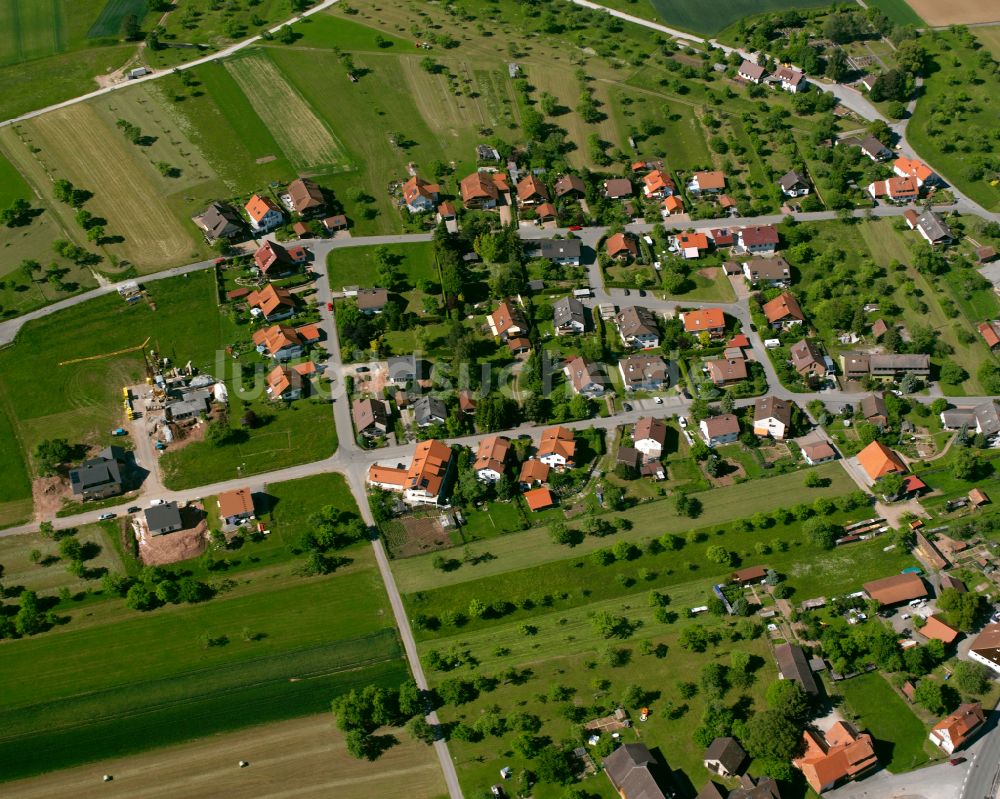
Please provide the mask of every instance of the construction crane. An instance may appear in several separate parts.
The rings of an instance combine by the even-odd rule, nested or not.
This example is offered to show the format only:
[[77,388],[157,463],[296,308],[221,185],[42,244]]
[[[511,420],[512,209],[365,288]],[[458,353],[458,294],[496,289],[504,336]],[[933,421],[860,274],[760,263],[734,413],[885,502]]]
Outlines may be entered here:
[[59,366],[108,358],[140,350],[144,350],[150,339],[149,336],[142,344],[135,346],[111,352],[96,355],[81,357],[59,362]]

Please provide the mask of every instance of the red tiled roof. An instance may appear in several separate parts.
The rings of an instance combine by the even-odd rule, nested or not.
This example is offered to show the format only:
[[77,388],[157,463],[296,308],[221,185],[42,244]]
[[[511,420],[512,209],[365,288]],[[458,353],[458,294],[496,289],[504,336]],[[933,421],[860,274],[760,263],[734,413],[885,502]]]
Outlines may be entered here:
[[523,496],[530,510],[536,511],[551,507],[555,504],[554,497],[548,488],[543,487],[539,487],[526,492]]
[[710,330],[723,328],[725,324],[724,314],[721,308],[706,308],[685,312],[683,318],[685,331],[691,333],[695,333],[705,330]]

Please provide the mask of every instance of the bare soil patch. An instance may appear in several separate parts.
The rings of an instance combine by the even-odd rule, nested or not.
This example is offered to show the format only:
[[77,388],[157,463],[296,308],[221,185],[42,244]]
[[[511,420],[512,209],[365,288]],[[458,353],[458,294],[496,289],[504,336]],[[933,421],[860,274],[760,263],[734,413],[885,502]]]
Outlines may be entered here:
[[71,499],[71,493],[69,483],[63,476],[56,476],[35,478],[32,482],[33,503],[37,519],[46,519],[54,517],[57,511],[61,509],[65,500]]
[[447,534],[436,516],[418,518],[408,518],[400,520],[406,532],[405,539],[395,550],[395,556],[400,557],[407,557],[452,546]]
[[1000,22],[1000,9],[996,5],[978,0],[906,0],[915,12],[931,26],[946,26],[956,24],[970,24],[996,22]]

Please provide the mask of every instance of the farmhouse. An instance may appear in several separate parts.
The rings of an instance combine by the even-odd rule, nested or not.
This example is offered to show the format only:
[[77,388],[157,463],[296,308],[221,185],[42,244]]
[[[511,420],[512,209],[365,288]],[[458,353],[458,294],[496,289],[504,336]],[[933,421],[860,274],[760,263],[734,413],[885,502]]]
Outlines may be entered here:
[[755,257],[742,265],[743,273],[748,282],[754,285],[766,285],[772,287],[787,287],[791,281],[790,267],[786,260],[780,257],[767,259]]
[[811,341],[805,339],[792,345],[790,351],[791,365],[800,376],[823,378],[826,374],[827,370],[824,358],[815,344]]
[[221,202],[212,202],[203,214],[192,219],[204,233],[206,241],[210,243],[224,239],[231,239],[241,234],[243,230],[243,220],[232,206]]
[[724,336],[725,330],[725,321],[724,314],[721,308],[706,308],[708,309],[693,310],[681,314],[685,332],[696,335],[706,330],[712,339]]
[[614,260],[623,261],[630,261],[637,257],[638,253],[638,248],[634,238],[630,233],[620,232],[611,236],[606,240],[605,247],[607,255]]
[[508,298],[499,304],[494,312],[486,317],[492,335],[502,341],[506,341],[510,337],[519,336],[528,332],[528,325],[520,305]]
[[740,431],[740,427],[738,417],[731,413],[706,418],[700,422],[699,427],[702,438],[708,446],[713,447],[737,441]]
[[986,666],[996,673],[1000,675],[1000,623],[992,623],[985,626],[980,633],[972,643],[969,652],[969,658]]
[[527,175],[519,181],[516,188],[519,205],[530,206],[545,202],[549,199],[547,190],[544,184],[533,175]]
[[654,774],[659,769],[659,764],[644,744],[623,744],[603,760],[603,766],[609,780],[622,799],[666,799],[667,794],[661,789]]
[[357,307],[360,312],[367,315],[381,314],[388,300],[388,291],[383,288],[373,288],[371,289],[359,289],[357,292]]
[[574,459],[575,455],[575,439],[573,431],[569,428],[558,426],[545,429],[542,433],[537,453],[537,459],[545,465],[558,470],[575,465]]
[[533,249],[534,253],[539,257],[548,259],[557,264],[579,266],[581,258],[581,242],[578,238],[571,239],[543,239],[526,242],[526,246]]
[[925,378],[930,375],[930,356],[925,354],[873,354],[868,357],[870,374],[874,377],[886,379],[899,379],[907,374]]
[[619,361],[618,369],[623,381],[624,386],[627,391],[635,391],[642,390],[653,391],[665,388],[669,385],[668,365],[662,357],[654,355],[640,355],[636,354]]
[[305,178],[300,178],[291,182],[287,188],[287,193],[292,209],[302,217],[320,216],[325,210],[326,202],[321,188],[312,180]]
[[662,456],[667,434],[667,429],[663,420],[650,417],[644,417],[638,420],[633,431],[633,441],[635,449],[640,452],[648,459],[658,459]]
[[980,702],[962,704],[951,714],[936,724],[932,729],[929,736],[930,740],[947,754],[950,755],[965,745],[985,723],[985,718]]
[[401,494],[404,502],[411,505],[446,505],[445,498],[453,471],[453,452],[447,445],[437,440],[431,439],[417,444],[409,467],[386,467],[375,464],[370,467],[367,480],[368,484]]
[[414,175],[402,185],[402,195],[408,211],[412,213],[419,213],[433,210],[437,204],[440,191],[439,185],[429,183],[418,176]]
[[759,398],[754,402],[754,432],[757,436],[764,437],[770,436],[776,440],[783,440],[791,424],[792,403],[772,395]]
[[736,739],[729,737],[716,737],[705,752],[703,759],[706,769],[725,778],[738,776],[744,770],[748,760],[748,755]]
[[69,478],[72,494],[84,500],[102,499],[121,494],[123,489],[122,468],[125,462],[125,450],[116,446],[108,446],[94,457],[83,462],[80,466],[69,471]]
[[698,171],[693,173],[690,181],[687,187],[688,191],[694,194],[711,193],[717,193],[722,192],[725,188],[725,177],[722,171]]
[[269,279],[288,275],[293,273],[308,260],[308,251],[302,245],[297,245],[287,248],[276,242],[268,240],[255,253],[254,260],[257,267],[263,275]]
[[586,192],[586,187],[584,181],[576,175],[571,174],[567,174],[558,178],[554,185],[554,193],[557,198],[569,197],[577,199],[581,199],[585,198]]
[[776,645],[774,649],[774,654],[780,678],[784,680],[793,680],[799,683],[806,693],[815,696],[820,692],[807,659],[801,647],[791,644],[785,643]]
[[576,334],[583,333],[586,327],[586,318],[585,309],[582,303],[574,297],[562,297],[553,304],[553,314],[554,330],[556,335]]
[[255,311],[267,321],[276,321],[284,319],[292,315],[295,310],[294,299],[288,290],[268,284],[263,289],[251,292],[246,298],[252,314]]
[[582,356],[577,356],[569,361],[563,369],[574,392],[589,398],[595,398],[604,394],[606,381],[599,364],[592,363]]
[[912,573],[902,573],[866,583],[862,586],[869,598],[886,607],[897,605],[928,596],[928,590],[924,582],[919,575]]
[[779,235],[777,230],[772,224],[762,226],[752,226],[740,229],[736,235],[736,246],[738,250],[757,255],[769,255],[774,253],[779,243]]
[[234,526],[253,518],[255,512],[252,493],[247,487],[219,493],[217,499],[220,517],[226,526]]
[[737,75],[745,81],[752,83],[756,85],[761,83],[767,73],[766,69],[746,59],[738,69]]
[[779,296],[764,304],[762,310],[769,324],[776,329],[787,329],[793,326],[801,324],[805,321],[804,315],[795,297],[788,292],[783,292]]
[[920,235],[931,245],[945,244],[951,242],[954,238],[952,232],[939,216],[932,211],[925,211],[916,221],[915,228]]
[[368,398],[364,399],[355,399],[352,405],[352,415],[356,432],[360,435],[368,437],[383,435],[388,431],[389,414],[386,402],[377,399]]
[[872,737],[866,733],[860,733],[846,721],[838,721],[823,735],[810,729],[803,732],[805,751],[803,755],[793,760],[793,766],[801,770],[806,781],[816,793],[822,793],[843,782],[855,779],[879,764],[874,751]]
[[712,383],[717,386],[728,386],[745,380],[748,376],[746,362],[743,358],[712,359],[705,363],[705,368]]
[[245,206],[252,231],[256,234],[265,233],[281,225],[284,220],[283,214],[276,204],[271,200],[258,194],[254,194]]
[[518,482],[522,490],[528,490],[539,485],[545,484],[548,480],[550,469],[549,465],[536,458],[530,458],[522,464],[518,480]]
[[650,349],[659,345],[659,330],[656,318],[652,311],[640,306],[628,306],[613,317],[621,340],[628,347],[635,349]]
[[503,436],[490,436],[480,442],[473,468],[476,474],[477,479],[484,482],[493,483],[499,481],[506,471],[511,449],[510,439]]
[[146,525],[149,534],[154,536],[167,534],[183,529],[183,524],[180,512],[176,502],[168,502],[147,508],[144,513]]
[[806,177],[792,169],[778,180],[778,184],[781,189],[784,196],[789,197],[799,197],[808,195],[810,191],[810,186]]
[[847,353],[842,353],[840,357],[842,369],[845,377],[849,380],[859,380],[870,375],[870,369],[869,356],[863,353],[849,352]]

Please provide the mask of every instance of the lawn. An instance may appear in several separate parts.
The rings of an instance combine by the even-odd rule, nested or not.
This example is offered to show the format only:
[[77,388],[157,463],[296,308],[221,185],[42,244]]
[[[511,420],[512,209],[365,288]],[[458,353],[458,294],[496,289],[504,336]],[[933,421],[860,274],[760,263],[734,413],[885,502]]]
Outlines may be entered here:
[[[335,694],[367,683],[394,684],[405,678],[406,671],[386,606],[383,590],[366,544],[354,551],[358,567],[333,577],[306,579],[292,577],[195,606],[165,608],[143,616],[124,609],[118,599],[103,604],[122,607],[103,623],[87,626],[69,625],[66,630],[6,644],[0,673],[9,687],[0,714],[5,734],[0,746],[1,780],[231,729],[325,710]],[[228,643],[207,647],[198,643],[204,635]]]
[[[331,285],[335,290],[344,286],[374,287],[378,285],[377,268],[375,256],[378,246],[363,246],[346,248],[332,249],[327,256],[327,267]],[[392,257],[396,257],[397,271],[404,275],[408,287],[415,287],[420,281],[429,280],[435,283],[439,282],[439,276],[433,253],[433,245],[429,241],[404,245],[383,245]]]
[[329,49],[338,48],[345,51],[368,51],[395,54],[405,53],[411,54],[420,52],[411,40],[379,30],[343,17],[325,13],[321,13],[308,18],[295,28],[302,36],[295,42],[295,46]]
[[32,200],[32,195],[30,188],[9,160],[0,153],[0,207],[6,208],[18,199]]
[[912,770],[930,759],[927,750],[929,744],[924,724],[915,716],[902,697],[895,692],[880,673],[873,672],[834,684],[834,690],[841,693],[851,711],[859,717],[859,727],[871,733],[875,740],[875,749],[880,762],[891,772],[896,773]]
[[679,532],[721,524],[756,513],[822,497],[836,497],[849,493],[857,488],[838,463],[828,463],[815,468],[817,473],[831,481],[828,487],[803,490],[803,473],[793,473],[693,494],[703,502],[703,513],[696,519],[676,516],[671,504],[663,500],[641,504],[634,508],[604,517],[611,521],[620,516],[632,522],[632,529],[615,533],[614,539],[588,537],[571,551],[551,541],[547,529],[536,529],[469,545],[468,549],[474,556],[490,552],[494,557],[474,565],[443,573],[431,565],[432,556],[421,556],[393,561],[393,569],[400,592],[411,593],[520,570],[534,570],[547,562],[564,560],[568,554],[578,557],[621,540],[637,542],[667,532]]

